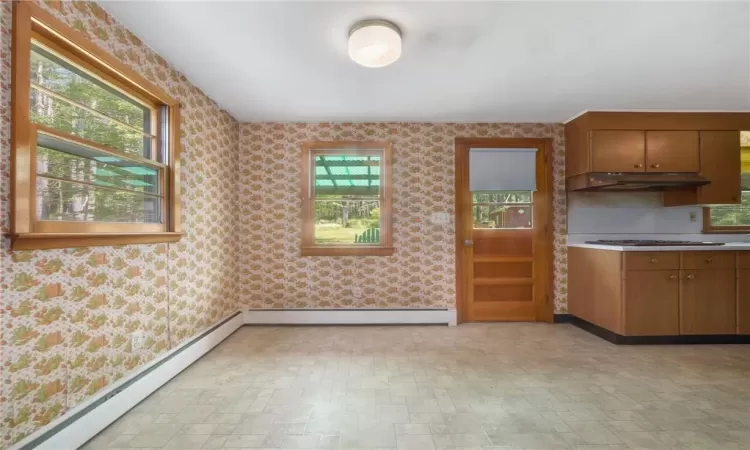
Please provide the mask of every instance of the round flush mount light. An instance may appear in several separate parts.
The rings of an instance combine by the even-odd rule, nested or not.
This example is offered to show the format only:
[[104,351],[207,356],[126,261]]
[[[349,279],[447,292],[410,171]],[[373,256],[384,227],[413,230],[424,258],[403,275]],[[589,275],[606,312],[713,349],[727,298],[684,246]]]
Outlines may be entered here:
[[398,60],[401,55],[401,32],[395,24],[384,20],[364,20],[357,23],[349,30],[348,52],[351,59],[364,67],[376,68],[386,66]]

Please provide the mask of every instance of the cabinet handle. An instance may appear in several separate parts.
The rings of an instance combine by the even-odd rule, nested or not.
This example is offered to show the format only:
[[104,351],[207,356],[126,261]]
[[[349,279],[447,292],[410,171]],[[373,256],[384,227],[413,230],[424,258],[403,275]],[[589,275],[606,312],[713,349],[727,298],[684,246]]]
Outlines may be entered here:
[[670,278],[670,280],[675,280],[677,279],[677,275],[672,275],[668,278]]
[[656,263],[659,261],[655,258],[654,258],[650,260],[650,263]]
[[713,261],[713,257],[710,257],[706,259],[705,262],[707,263],[711,263]]
[[652,164],[651,167],[654,168],[659,168],[660,166],[660,164],[656,163],[657,164]]
[[634,168],[642,168],[643,166],[643,164],[639,163],[640,164],[636,164],[635,163]]
[[693,280],[695,278],[694,274],[688,274],[687,277],[688,280]]

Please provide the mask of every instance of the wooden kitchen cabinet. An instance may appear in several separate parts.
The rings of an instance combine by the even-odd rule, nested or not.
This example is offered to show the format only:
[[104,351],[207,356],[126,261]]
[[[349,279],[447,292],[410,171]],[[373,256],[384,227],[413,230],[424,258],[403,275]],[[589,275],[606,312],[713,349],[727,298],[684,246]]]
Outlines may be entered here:
[[568,305],[570,314],[621,336],[654,336],[750,334],[750,252],[718,251],[624,251],[571,247],[568,253]]
[[645,172],[646,159],[645,150],[645,132],[641,131],[621,130],[595,130],[590,133],[591,156],[592,172]]
[[734,269],[708,269],[704,270],[680,270],[680,335],[723,335],[736,334],[736,274]]
[[[649,113],[588,111],[565,123],[565,144],[566,178],[580,177],[587,173],[606,172],[644,173],[699,173],[711,182],[705,186],[665,192],[664,206],[707,204],[730,204],[739,202],[739,131],[750,130],[750,113]],[[569,189],[578,189],[580,185],[572,182]]]
[[646,142],[645,148],[646,162],[646,172],[691,173],[700,172],[699,131],[672,131],[654,130],[645,132]]
[[738,334],[750,334],[750,252],[739,252],[737,262],[737,281],[738,285],[737,312],[737,329]]
[[700,141],[701,175],[712,182],[694,189],[669,191],[665,192],[663,197],[665,206],[701,205],[722,204],[738,204],[741,200],[741,193],[740,178],[741,168],[740,151],[740,131],[700,131]]
[[678,335],[680,330],[679,323],[679,270],[637,270],[625,272],[624,315],[624,335],[631,336],[655,336]]

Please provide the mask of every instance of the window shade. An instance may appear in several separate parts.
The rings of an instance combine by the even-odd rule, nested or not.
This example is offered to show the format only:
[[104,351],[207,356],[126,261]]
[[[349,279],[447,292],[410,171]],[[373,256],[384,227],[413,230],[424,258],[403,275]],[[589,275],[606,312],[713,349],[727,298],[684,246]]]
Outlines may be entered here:
[[469,156],[469,182],[471,191],[494,191],[498,190],[515,191],[536,191],[536,148],[471,148]]

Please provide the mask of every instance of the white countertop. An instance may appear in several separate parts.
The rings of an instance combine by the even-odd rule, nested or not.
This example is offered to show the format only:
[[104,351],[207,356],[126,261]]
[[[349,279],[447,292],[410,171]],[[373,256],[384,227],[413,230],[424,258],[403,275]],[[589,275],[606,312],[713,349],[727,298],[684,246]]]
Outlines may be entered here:
[[[750,251],[750,236],[744,235],[712,234],[682,234],[677,233],[673,234],[571,234],[567,236],[567,247],[574,247],[616,251],[639,251],[643,252],[666,251]],[[627,246],[588,244],[584,241],[603,240],[623,240],[621,239],[636,240],[664,240],[725,243],[722,245],[708,246],[692,245],[670,246]]]
[[666,251],[741,251],[743,250],[750,251],[750,243],[727,243],[723,245],[707,246],[695,245],[673,246],[627,246],[605,245],[578,243],[569,243],[567,247],[573,247],[605,250],[618,251],[639,251],[643,252]]

